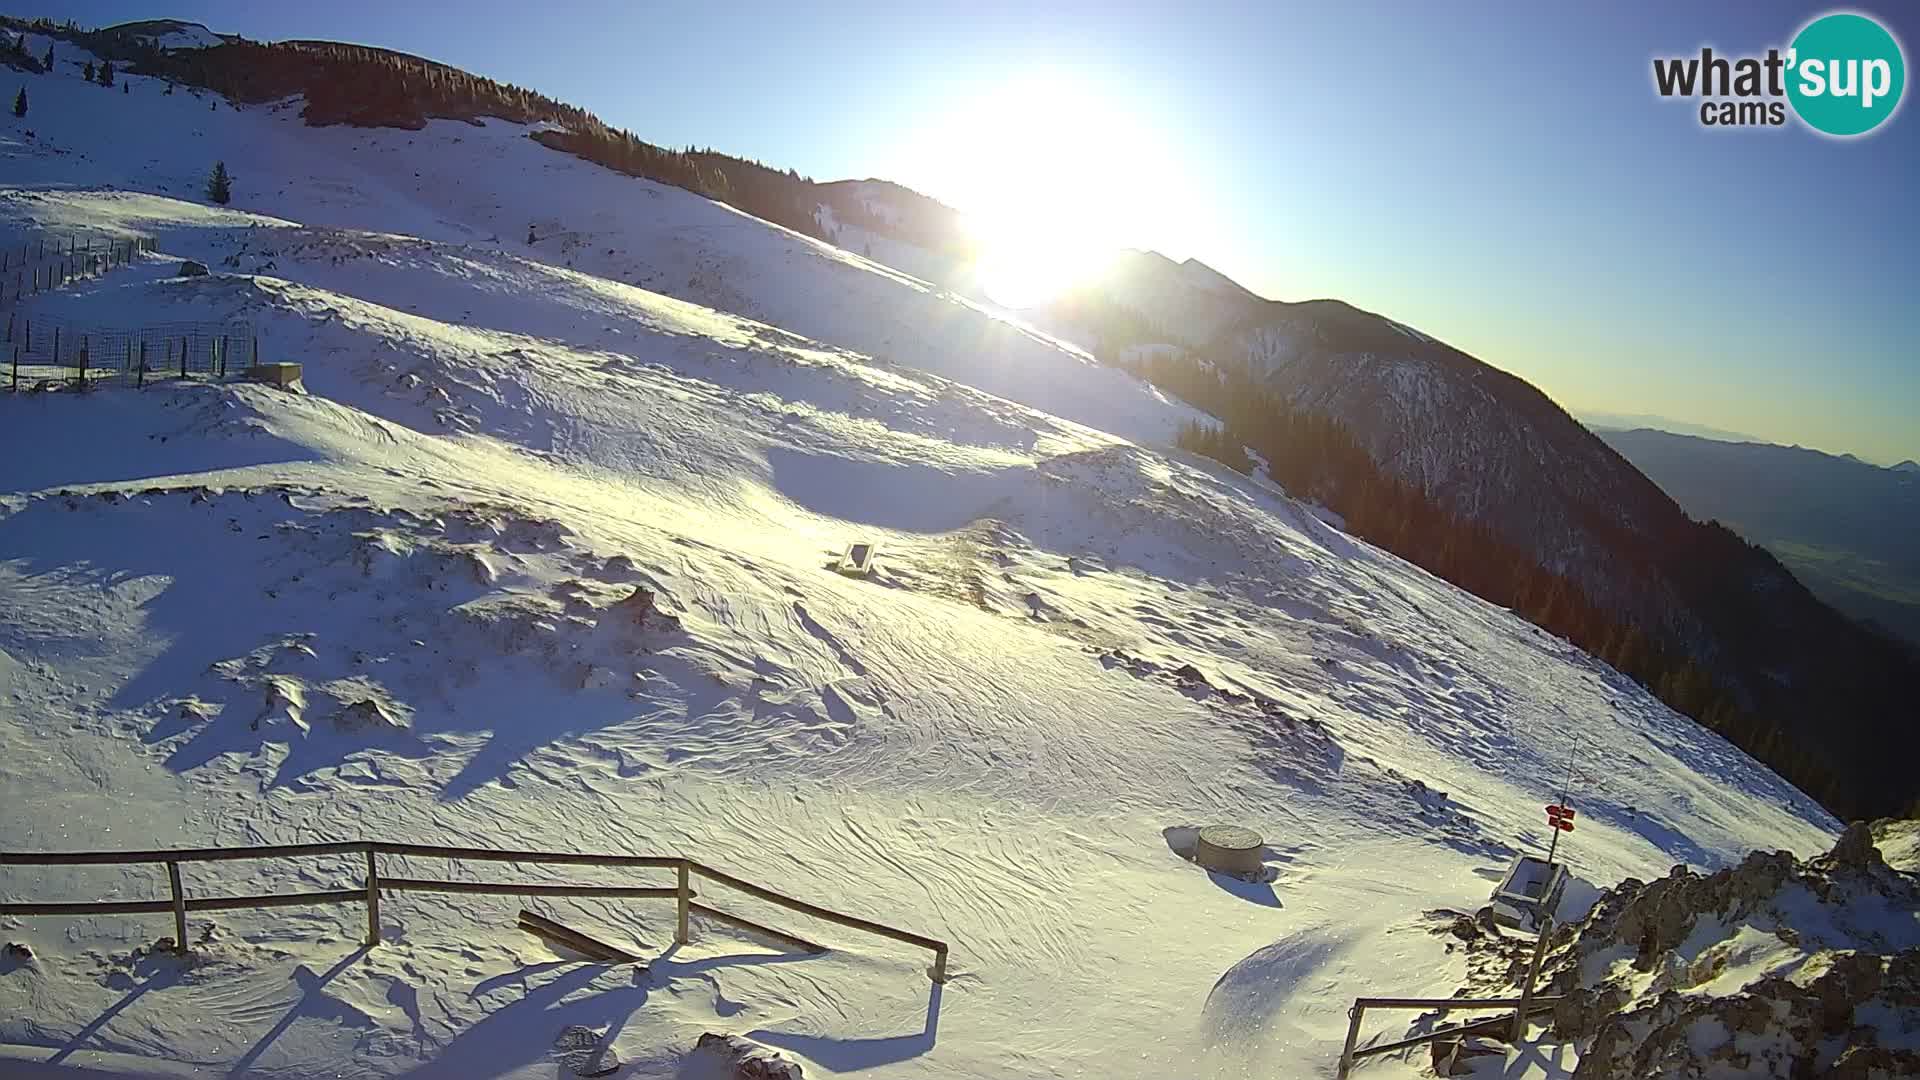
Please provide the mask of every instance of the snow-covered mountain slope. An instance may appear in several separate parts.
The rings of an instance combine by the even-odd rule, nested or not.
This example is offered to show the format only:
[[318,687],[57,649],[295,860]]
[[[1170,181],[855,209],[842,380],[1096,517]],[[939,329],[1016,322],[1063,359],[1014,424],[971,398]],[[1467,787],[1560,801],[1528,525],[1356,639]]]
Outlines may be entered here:
[[1036,316],[1065,335],[1098,350],[1116,353],[1133,346],[1161,344],[1199,350],[1268,307],[1270,303],[1195,258],[1178,263],[1156,252],[1130,250],[1119,253],[1095,280]]
[[970,296],[978,294],[974,263],[975,243],[958,211],[918,192],[887,181],[870,179],[837,181],[816,186],[820,202],[815,218],[838,246]]
[[303,223],[369,229],[492,248],[652,289],[883,358],[898,358],[1070,419],[1094,418],[1129,438],[1164,442],[1172,434],[1164,401],[1151,389],[1120,373],[1101,369],[1085,353],[944,290],[827,243],[784,230],[679,189],[617,174],[532,142],[527,126],[498,121],[432,121],[421,131],[304,126],[298,101],[238,110],[215,95],[165,88],[158,80],[128,75],[129,92],[109,91],[69,76],[85,54],[61,42],[58,75],[35,81],[31,115],[0,128],[0,165],[10,183],[126,189],[199,198],[214,160],[224,160],[235,176],[233,206]]
[[[930,994],[923,955],[745,900],[736,909],[834,947],[802,959],[703,921],[689,946],[671,950],[672,907],[655,901],[548,900],[536,905],[643,951],[647,971],[567,963],[512,927],[516,898],[404,893],[382,905],[383,945],[361,951],[358,907],[193,915],[193,963],[150,950],[165,917],[5,919],[0,934],[33,950],[0,966],[0,1069],[25,1075],[554,1076],[553,1038],[567,1024],[592,1026],[629,1062],[622,1077],[679,1077],[701,1031],[735,1031],[802,1061],[808,1077],[1330,1075],[1354,994],[1443,994],[1466,975],[1422,913],[1478,907],[1511,854],[1546,841],[1539,814],[1574,760],[1581,830],[1563,846],[1586,883],[1731,863],[1756,846],[1823,851],[1838,823],[1752,760],[1573,647],[1333,528],[1279,491],[1157,444],[1191,413],[1071,351],[913,281],[688,195],[600,172],[492,122],[407,133],[300,128],[290,111],[216,109],[136,80],[127,95],[74,84],[35,90],[34,140],[8,126],[0,229],[141,231],[161,240],[151,260],[26,302],[26,315],[86,326],[250,319],[265,357],[304,363],[304,393],[195,383],[0,397],[0,850],[184,846],[350,838],[689,855],[757,882],[950,941],[954,979]],[[164,896],[152,868],[4,868],[0,894],[48,899]],[[358,877],[346,859],[194,865],[194,893],[324,889]],[[1221,820],[1264,835],[1262,881],[1205,873],[1173,851],[1179,828]],[[178,200],[214,156],[239,175],[234,210]],[[846,579],[830,567],[853,539],[879,545],[874,574]],[[181,257],[214,266],[210,277],[171,277]],[[416,876],[508,874],[426,863]],[[1378,1061],[1367,1075],[1411,1075],[1408,1061]],[[768,318],[691,302],[706,293]]]
[[223,44],[226,39],[200,23],[174,19],[156,19],[121,24],[107,28],[107,33],[119,33],[167,51],[207,48]]
[[[1333,299],[1289,303],[1258,299],[1198,263],[1181,265],[1148,253],[1039,316],[1038,323],[1119,363],[1165,354],[1182,370],[1232,378],[1278,402],[1270,411],[1331,418],[1368,455],[1379,472],[1416,490],[1438,518],[1513,548],[1534,567],[1563,579],[1594,617],[1572,634],[1596,651],[1631,637],[1694,669],[1685,677],[1707,689],[1684,707],[1708,723],[1710,711],[1778,765],[1831,806],[1873,816],[1903,810],[1920,790],[1904,760],[1920,749],[1911,725],[1881,723],[1880,716],[1908,709],[1909,688],[1920,675],[1920,654],[1850,620],[1818,599],[1779,560],[1721,527],[1702,524],[1623,456],[1529,383],[1401,323]],[[1402,552],[1429,562],[1446,544],[1432,536],[1398,543]],[[1522,598],[1481,580],[1485,596],[1521,606]],[[1667,672],[1637,670],[1649,683],[1675,685]],[[1248,441],[1258,441],[1260,421],[1241,417]]]

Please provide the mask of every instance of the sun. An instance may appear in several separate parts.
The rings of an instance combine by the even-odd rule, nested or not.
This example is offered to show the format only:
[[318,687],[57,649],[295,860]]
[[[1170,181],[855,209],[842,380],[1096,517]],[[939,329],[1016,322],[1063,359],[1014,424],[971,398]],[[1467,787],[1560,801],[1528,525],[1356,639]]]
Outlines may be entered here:
[[968,218],[968,230],[975,245],[974,276],[982,292],[997,305],[1018,310],[1041,307],[1065,293],[1092,280],[1113,256],[1089,228],[1075,228],[1062,221],[1043,221],[1024,208],[1008,208],[998,213]]
[[1053,72],[1030,72],[997,82],[968,98],[929,130],[919,149],[926,173],[939,178],[938,188],[964,211],[975,253],[973,277],[988,300],[1008,308],[1031,310],[1092,279],[1122,245],[1118,237],[1156,211],[1159,192],[1142,192],[1141,183],[1152,174],[1140,162],[1153,156],[1155,140],[1144,132],[1138,114],[1113,94],[1099,92],[1091,83]]

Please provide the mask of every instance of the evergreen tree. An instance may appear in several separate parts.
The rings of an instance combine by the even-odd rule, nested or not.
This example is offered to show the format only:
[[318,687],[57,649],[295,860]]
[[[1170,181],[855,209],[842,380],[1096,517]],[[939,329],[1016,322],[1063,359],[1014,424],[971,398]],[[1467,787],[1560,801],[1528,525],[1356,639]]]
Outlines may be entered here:
[[95,67],[90,60],[85,65],[83,71],[85,80],[90,82],[94,81],[96,77]]
[[13,107],[13,114],[17,117],[25,117],[28,112],[28,100],[24,87],[22,87],[17,94]]
[[111,87],[114,82],[114,73],[111,61],[103,61],[98,74],[99,84],[104,87]]
[[208,198],[218,204],[225,205],[230,201],[231,191],[231,180],[223,161],[217,161],[210,175],[206,189]]

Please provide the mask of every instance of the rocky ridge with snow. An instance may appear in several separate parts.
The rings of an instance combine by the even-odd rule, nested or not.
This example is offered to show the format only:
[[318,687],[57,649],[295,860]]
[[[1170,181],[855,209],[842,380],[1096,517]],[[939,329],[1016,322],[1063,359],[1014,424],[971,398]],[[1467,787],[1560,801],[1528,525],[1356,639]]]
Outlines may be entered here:
[[[1567,1041],[1579,1049],[1573,1077],[1828,1076],[1890,1080],[1920,1073],[1920,875],[1890,867],[1873,844],[1875,829],[1857,822],[1827,854],[1800,861],[1787,852],[1754,852],[1737,865],[1706,875],[1683,867],[1648,883],[1633,878],[1602,894],[1584,917],[1552,931],[1537,993],[1561,997],[1551,1012],[1550,1039]],[[1477,977],[1462,990],[1479,994],[1517,993],[1531,959],[1531,942],[1487,938],[1472,926],[1461,931]],[[1910,833],[1910,823],[1881,823],[1882,835]]]

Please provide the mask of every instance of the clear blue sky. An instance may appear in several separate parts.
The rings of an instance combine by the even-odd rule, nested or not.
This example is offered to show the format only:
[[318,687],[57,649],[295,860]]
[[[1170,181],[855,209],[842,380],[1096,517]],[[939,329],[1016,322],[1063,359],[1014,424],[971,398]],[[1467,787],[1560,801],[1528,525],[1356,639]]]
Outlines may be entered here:
[[[1826,4],[1586,5],[1278,4],[732,4],[552,3],[215,3],[157,0],[13,7],[101,26],[132,18],[179,17],[260,39],[311,37],[353,40],[418,53],[575,102],[655,143],[712,145],[823,179],[880,175],[970,209],[995,147],[977,144],[979,104],[1038,70],[1102,104],[1105,159],[1078,162],[1137,212],[1112,214],[1111,242],[1201,258],[1269,297],[1335,296],[1413,324],[1538,384],[1568,408],[1665,415],[1887,462],[1920,455],[1920,110],[1910,102],[1875,136],[1843,143],[1801,129],[1703,130],[1693,105],[1655,97],[1650,57],[1780,47]],[[1903,2],[1860,6],[1894,29],[1915,62],[1920,15]],[[1086,133],[1038,103],[1010,123],[1049,124]],[[1027,170],[1038,199],[1061,198],[1040,170]]]

